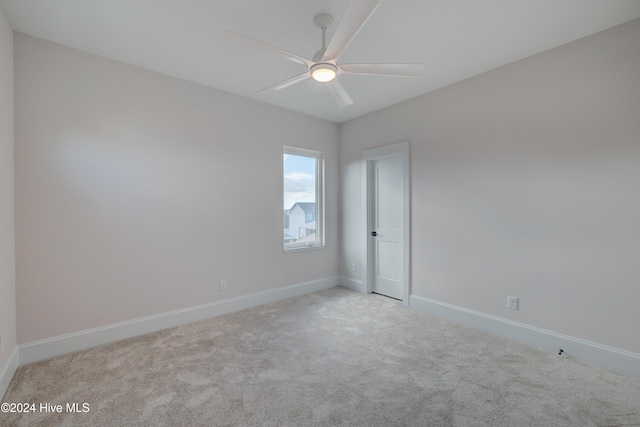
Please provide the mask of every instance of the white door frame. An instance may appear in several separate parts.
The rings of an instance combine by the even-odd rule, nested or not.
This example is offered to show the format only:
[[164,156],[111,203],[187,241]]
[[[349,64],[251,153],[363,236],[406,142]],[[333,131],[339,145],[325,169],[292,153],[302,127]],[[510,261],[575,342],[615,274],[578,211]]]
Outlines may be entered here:
[[373,162],[384,158],[400,156],[402,161],[403,188],[402,231],[403,236],[401,277],[403,301],[403,306],[409,306],[410,286],[410,261],[411,257],[410,250],[410,176],[409,142],[405,141],[385,146],[362,151],[362,201],[363,211],[362,215],[363,233],[363,253],[366,266],[363,270],[363,281],[367,293],[371,293],[373,289],[373,272],[374,262],[373,241],[370,237],[373,219],[371,211],[373,183],[370,178]]

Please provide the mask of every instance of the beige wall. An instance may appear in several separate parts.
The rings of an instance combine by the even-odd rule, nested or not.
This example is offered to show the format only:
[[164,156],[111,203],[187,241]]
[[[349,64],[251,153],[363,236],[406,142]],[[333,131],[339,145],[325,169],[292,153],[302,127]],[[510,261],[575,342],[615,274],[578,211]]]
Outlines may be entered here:
[[[15,37],[16,148],[16,227],[18,343],[23,343],[233,297],[338,275],[338,125],[99,57],[17,33]],[[284,255],[282,247],[282,145],[300,146],[326,153],[326,249]],[[228,279],[228,289],[222,293],[217,286],[220,278]]]
[[0,7],[0,334],[3,340],[3,350],[0,356],[0,380],[2,374],[7,367],[16,347],[16,309],[15,286],[14,211],[14,155],[13,64],[13,32]]
[[[361,222],[361,150],[409,139],[411,146],[412,212],[412,294],[626,350],[640,354],[640,309],[640,122],[640,19],[506,66],[400,104],[340,125],[341,161],[341,274],[357,280],[361,275],[350,271],[351,262],[363,265]],[[507,295],[520,297],[520,311],[506,309]]]

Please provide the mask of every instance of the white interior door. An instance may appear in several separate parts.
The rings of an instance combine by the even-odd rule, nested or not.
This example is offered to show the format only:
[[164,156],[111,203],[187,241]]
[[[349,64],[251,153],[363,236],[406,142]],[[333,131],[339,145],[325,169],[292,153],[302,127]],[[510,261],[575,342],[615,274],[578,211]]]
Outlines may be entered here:
[[401,155],[373,160],[371,164],[371,222],[372,227],[369,238],[373,240],[372,269],[373,292],[385,295],[403,301],[402,263],[403,247],[403,184],[402,161]]

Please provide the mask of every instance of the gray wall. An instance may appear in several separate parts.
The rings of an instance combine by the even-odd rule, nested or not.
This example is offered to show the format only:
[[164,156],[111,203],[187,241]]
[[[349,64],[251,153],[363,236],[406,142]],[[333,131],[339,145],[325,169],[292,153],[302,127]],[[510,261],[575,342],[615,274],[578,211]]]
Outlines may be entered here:
[[[15,37],[16,151],[16,224],[18,343],[23,343],[229,298],[338,275],[338,125],[99,57],[17,33]],[[282,154],[283,144],[323,151],[326,163],[326,249],[284,255],[282,247]],[[217,286],[220,278],[228,279],[228,289],[222,293]]]
[[[15,35],[15,165],[18,343],[22,343],[338,274],[359,280],[349,269],[353,261],[361,267],[361,150],[404,140],[412,141],[412,294],[640,353],[638,300],[640,296],[640,198],[638,194],[640,150],[640,21],[637,20],[363,117],[338,125],[115,62],[19,34]],[[325,151],[327,162],[327,249],[284,255],[281,246],[281,151],[284,144]],[[0,246],[2,330],[7,348],[14,348],[12,172],[12,102],[3,94],[0,106],[2,171],[0,230],[10,237]],[[10,71],[11,30],[0,18],[0,62]],[[506,310],[506,295],[521,297],[520,311]],[[3,68],[0,91],[13,90]],[[219,278],[229,279],[228,291],[217,291]],[[8,354],[2,353],[1,369]]]
[[[356,280],[362,278],[349,270],[352,262],[363,265],[361,222],[361,150],[409,139],[411,144],[412,226],[412,294],[626,350],[640,354],[640,309],[640,92],[640,19],[528,58],[400,104],[340,125],[341,161],[341,274]],[[507,295],[520,297],[520,311],[513,311],[506,308]]]
[[[14,126],[13,93],[13,32],[0,7],[0,334],[3,340],[3,350],[0,356],[0,381],[16,348],[16,309],[15,286],[14,213],[14,139],[13,130]],[[4,391],[0,386],[0,394]]]

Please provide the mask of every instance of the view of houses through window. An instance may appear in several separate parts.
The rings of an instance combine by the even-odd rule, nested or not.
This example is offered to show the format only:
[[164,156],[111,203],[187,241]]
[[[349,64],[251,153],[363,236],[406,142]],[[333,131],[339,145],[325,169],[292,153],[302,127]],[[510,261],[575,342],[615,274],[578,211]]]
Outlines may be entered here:
[[284,249],[292,249],[323,245],[322,232],[322,153],[285,146],[283,156],[283,187],[284,191],[283,222],[284,226],[283,233]]

